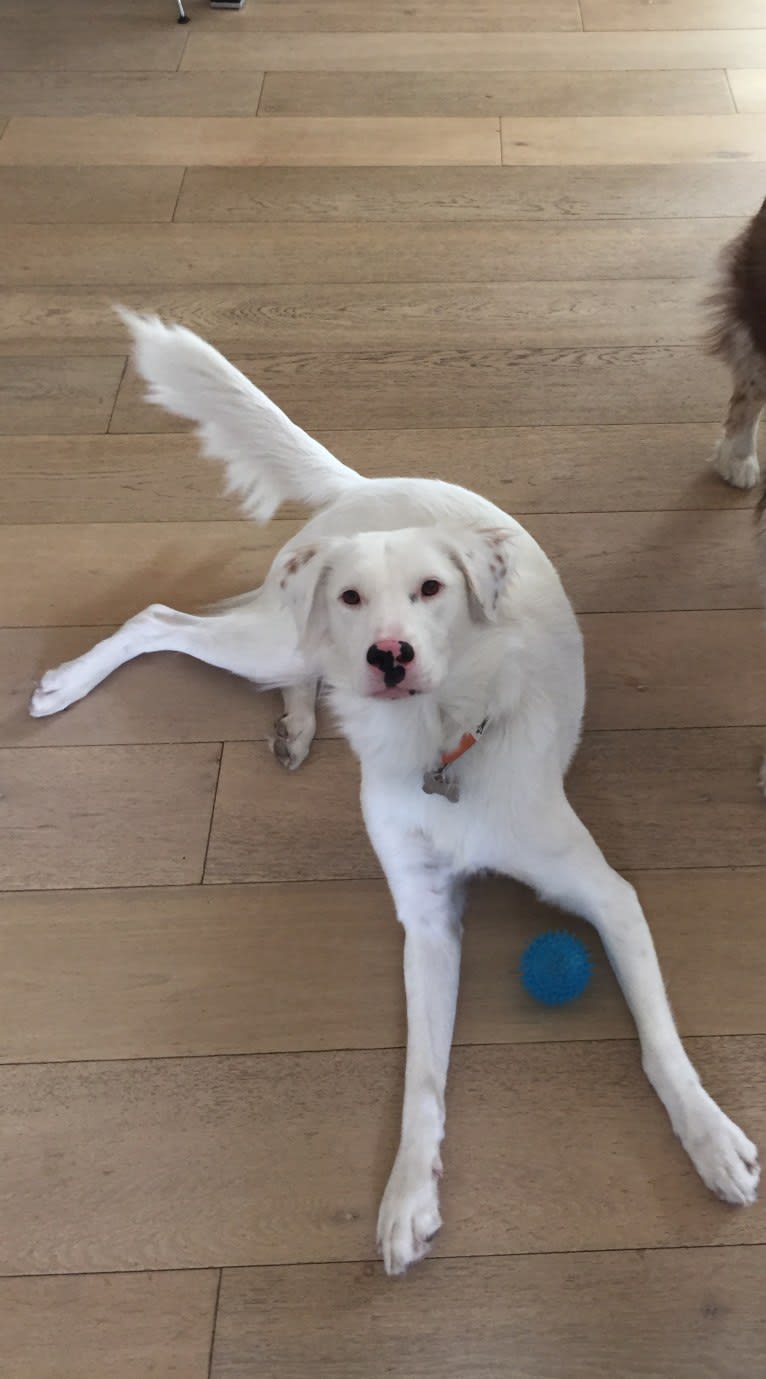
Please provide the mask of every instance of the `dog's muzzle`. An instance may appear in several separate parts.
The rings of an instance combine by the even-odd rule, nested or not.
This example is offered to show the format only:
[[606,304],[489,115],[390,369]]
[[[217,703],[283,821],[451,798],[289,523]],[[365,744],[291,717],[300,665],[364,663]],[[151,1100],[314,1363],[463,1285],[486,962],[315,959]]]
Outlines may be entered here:
[[408,642],[391,639],[386,639],[372,644],[368,649],[366,656],[367,663],[381,672],[384,680],[385,687],[391,689],[401,684],[407,673],[406,668],[415,658],[415,651]]

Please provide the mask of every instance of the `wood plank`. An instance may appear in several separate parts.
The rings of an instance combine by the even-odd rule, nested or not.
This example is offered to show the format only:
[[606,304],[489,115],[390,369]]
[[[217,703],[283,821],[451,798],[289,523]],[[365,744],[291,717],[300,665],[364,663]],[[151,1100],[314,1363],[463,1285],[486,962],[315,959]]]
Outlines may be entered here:
[[153,71],[174,72],[178,66],[186,41],[186,31],[173,25],[157,8],[131,3],[129,11],[101,5],[97,8],[79,6],[79,12],[68,3],[65,7],[53,5],[3,7],[7,21],[0,62],[4,71]]
[[258,165],[271,163],[304,165],[499,164],[501,160],[497,119],[382,119],[365,121],[292,118],[261,120],[253,118],[132,117],[63,117],[52,122],[44,117],[12,117],[0,141],[0,165],[70,164],[102,165],[231,164]]
[[641,0],[583,0],[581,6],[584,29],[589,30],[688,30],[707,29],[733,30],[747,28],[766,28],[766,11],[762,0],[663,0],[662,4],[648,4]]
[[[413,1373],[459,1379],[468,1372],[477,1379],[507,1379],[509,1360],[526,1379],[547,1379],[558,1372],[564,1355],[568,1379],[610,1379],[639,1373],[673,1375],[673,1379],[760,1379],[764,1340],[760,1289],[766,1250],[758,1247],[584,1254],[545,1257],[432,1261],[408,1279],[406,1289],[387,1288],[381,1267],[358,1263],[224,1272],[210,1379],[288,1379],[309,1369],[316,1379],[359,1379],[368,1374],[369,1355],[390,1379],[407,1379]],[[427,1345],[422,1334],[424,1316],[429,1324]]]
[[[0,552],[0,627],[98,626],[123,620],[152,601],[191,608],[259,586],[279,548],[299,529],[295,521],[281,520],[262,527],[252,522],[40,525],[5,527]],[[595,522],[592,514],[529,514],[524,524],[554,562],[578,612],[669,611],[686,609],[760,607],[750,512],[701,512],[679,513],[603,513]],[[679,560],[679,543],[683,542],[684,558]]]
[[191,884],[201,878],[217,775],[220,748],[215,744],[82,748],[4,749],[0,753],[5,790],[0,807],[6,839],[0,867],[0,885],[7,890],[44,888]]
[[[701,298],[708,285],[692,279],[631,279],[598,282],[426,283],[411,282],[262,285],[249,292],[245,285],[118,288],[122,304],[140,310],[151,304],[165,319],[180,321],[228,353],[248,350],[274,354],[299,351],[428,349],[436,344],[445,350],[605,346],[669,346],[698,343],[701,329]],[[115,288],[43,288],[8,289],[0,335],[0,354],[40,356],[46,352],[119,353],[127,344],[125,327],[110,307]]]
[[605,850],[612,865],[618,868],[759,865],[759,856],[766,858],[763,824],[763,798],[756,781],[764,749],[764,728],[736,728],[590,734],[574,765],[568,785],[569,796]]
[[[541,119],[512,118],[502,120],[503,161],[507,164],[636,163],[714,162],[719,159],[759,159],[766,147],[766,115],[713,116],[628,116],[616,121],[607,118]],[[12,138],[12,121],[6,139]]]
[[[7,958],[0,979],[0,1061],[12,1063],[400,1047],[404,1030],[401,936],[384,881],[341,882],[306,885],[157,888],[123,890],[18,892],[5,895],[0,926]],[[646,909],[682,1035],[763,1034],[766,961],[761,940],[764,872],[756,868],[737,870],[632,873]],[[632,1037],[632,1024],[600,944],[589,926],[567,914],[566,926],[585,941],[594,962],[590,992],[572,1008],[551,1011],[527,998],[515,980],[520,954],[536,934],[563,921],[525,889],[508,880],[473,884],[466,925],[456,1044],[511,1044]]]
[[124,367],[124,356],[75,357],[69,354],[53,358],[0,358],[0,431],[9,435],[45,432],[68,434],[83,432],[106,431]]
[[57,223],[127,223],[171,220],[183,177],[183,167],[160,167],[144,168],[124,166],[120,168],[42,168],[28,167],[0,168],[0,223],[14,224],[34,222]]
[[[728,395],[725,371],[696,347],[603,347],[590,349],[430,350],[339,351],[233,358],[297,423],[308,429],[499,427],[513,425],[661,423],[721,421]],[[183,424],[143,401],[144,388],[129,366],[123,380],[109,429],[116,433],[179,431]]]
[[736,107],[739,112],[759,114],[766,112],[766,72],[758,69],[730,70],[727,75]]
[[[129,436],[104,435],[0,437],[0,480],[3,489],[2,520],[10,523],[120,522],[237,519],[242,515],[237,504],[221,493],[223,475],[218,465],[203,460],[193,434],[177,434]],[[713,433],[711,428],[698,428],[698,456],[703,456],[712,449]],[[713,482],[702,486],[712,504],[719,495]],[[696,440],[690,436],[689,459],[693,458]],[[730,490],[722,487],[723,500]],[[679,436],[679,448],[687,448]]]
[[190,168],[185,178],[175,219],[179,220],[268,222],[273,221],[430,221],[443,225],[457,221],[568,221],[581,218],[638,219],[749,216],[758,208],[755,187],[766,180],[766,166],[736,163],[584,167],[323,168]]
[[[90,285],[185,286],[201,291],[214,284],[282,284],[293,289],[299,284],[408,282],[410,290],[430,282],[515,282],[517,295],[543,280],[620,280],[608,290],[616,294],[625,279],[707,279],[721,246],[731,238],[737,225],[729,218],[691,219],[509,223],[404,224],[359,222],[338,224],[290,223],[241,224],[237,222],[127,225],[23,225],[0,235],[0,283],[25,290],[48,285],[68,289]],[[9,322],[21,311],[11,298],[6,312]],[[66,310],[67,293],[55,295],[58,310]],[[29,307],[53,296],[37,294]],[[15,330],[24,330],[20,315]]]
[[[244,9],[241,18],[243,31],[274,32],[306,31],[347,33],[362,30],[405,32],[478,31],[534,31],[581,30],[577,0],[479,0],[469,3],[464,0],[384,0],[373,8],[363,0],[260,0],[256,9]],[[209,27],[205,32],[211,35],[215,32]]]
[[766,34],[763,29],[682,32],[578,33],[492,33],[460,32],[438,33],[270,33],[197,26],[191,31],[181,64],[182,70],[351,71],[521,71],[698,70],[766,66]]
[[[324,1261],[373,1258],[376,1207],[393,1157],[400,1112],[403,1053],[376,1051],[4,1067],[0,1072],[7,1142],[1,1177],[8,1204],[0,1246],[0,1269],[31,1273]],[[669,1129],[667,1119],[641,1071],[634,1041],[458,1048],[452,1061],[444,1204],[446,1225],[435,1244],[437,1254],[489,1254],[757,1242],[763,1235],[763,1207],[735,1212],[709,1195]],[[766,1130],[766,1039],[752,1038],[691,1040],[690,1051],[708,1085],[757,1140]]]
[[[265,79],[260,108],[261,115],[384,116],[466,116],[489,115],[561,116],[570,115],[614,116],[647,114],[725,114],[732,110],[731,97],[723,71],[666,71],[633,72],[544,72],[526,73],[494,72],[408,73],[270,72]],[[5,103],[9,113],[37,113],[31,110],[17,111],[14,104]]]
[[[163,654],[129,664],[66,714],[35,720],[28,716],[29,693],[42,672],[89,649],[110,627],[0,629],[0,690],[5,709],[0,720],[0,746],[70,746],[123,743],[267,740],[280,710],[280,699],[272,693],[256,694],[250,684],[185,657]],[[729,609],[722,612],[581,614],[586,643],[589,692],[586,725],[592,729],[733,726],[761,723],[766,695],[766,646],[760,609],[741,611]],[[338,736],[331,717],[322,713],[319,730],[321,737]]]
[[68,525],[4,528],[0,557],[0,626],[99,625],[122,621],[152,601],[198,606],[260,585],[278,548],[296,532],[296,523],[281,521],[265,527],[245,521],[232,523]]
[[[518,515],[534,512],[753,508],[757,495],[723,484],[707,462],[719,429],[715,424],[692,422],[672,425],[554,426],[434,430],[321,431],[318,439],[364,475],[375,478],[398,474],[441,478],[461,485],[466,482],[498,505]],[[119,522],[233,520],[242,516],[237,503],[221,494],[222,476],[218,465],[202,458],[195,437],[187,433],[129,435],[29,436],[0,438],[0,473],[3,494],[2,519],[11,523]],[[296,503],[286,503],[279,516],[303,517],[307,509]]]
[[[261,72],[212,73],[130,71],[106,72],[51,71],[37,73],[32,80],[28,72],[4,72],[2,80],[3,109],[10,115],[59,117],[101,115],[162,116],[253,116],[257,114],[263,77]],[[715,103],[714,82],[708,82],[710,93],[708,104]]]
[[[763,865],[766,861],[762,796],[756,783],[764,747],[762,726],[590,733],[578,754],[569,779],[568,794],[611,862],[618,869]],[[286,779],[260,743],[233,743],[225,746],[205,874],[207,883],[365,879],[380,875],[361,822],[358,800],[358,766],[343,742],[321,741],[299,773]],[[331,824],[326,811],[327,790],[332,790],[333,810]]]
[[3,1317],[3,1346],[5,1379],[59,1379],[65,1362],[67,1379],[93,1379],[94,1374],[109,1375],[109,1379],[144,1379],[152,1373],[167,1379],[207,1379],[218,1277],[216,1270],[194,1272],[7,1279],[0,1281],[0,1307]]
[[587,726],[598,729],[733,726],[763,722],[766,699],[766,645],[762,610],[740,611],[729,609],[717,612],[589,614],[581,620],[585,636],[588,689]]
[[[320,740],[313,745],[310,760],[299,773],[289,776],[260,743],[225,744],[204,878],[208,883],[261,882],[377,878],[381,873],[360,817],[358,766],[344,742]],[[327,800],[332,797],[332,819],[328,819]]]
[[529,514],[524,524],[554,563],[579,612],[668,611],[674,609],[751,608],[760,606],[751,516],[744,512],[680,512],[656,514],[632,513],[588,514]]

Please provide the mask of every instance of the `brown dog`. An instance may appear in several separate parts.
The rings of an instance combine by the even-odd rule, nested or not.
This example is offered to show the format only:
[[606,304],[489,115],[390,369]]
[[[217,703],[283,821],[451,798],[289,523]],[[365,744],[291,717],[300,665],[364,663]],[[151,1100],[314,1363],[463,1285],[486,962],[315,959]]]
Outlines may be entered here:
[[717,444],[713,464],[720,475],[735,487],[750,488],[758,483],[761,476],[757,453],[757,431],[761,412],[766,402],[766,204],[765,200],[759,211],[742,232],[724,249],[721,260],[721,276],[718,289],[707,301],[714,311],[714,320],[707,341],[710,352],[724,359],[732,373],[733,388],[722,436]]

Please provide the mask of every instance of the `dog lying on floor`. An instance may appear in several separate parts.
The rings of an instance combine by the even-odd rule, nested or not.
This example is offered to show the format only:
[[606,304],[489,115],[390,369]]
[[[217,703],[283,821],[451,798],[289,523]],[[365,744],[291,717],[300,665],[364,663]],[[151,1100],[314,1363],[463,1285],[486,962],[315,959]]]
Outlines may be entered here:
[[299,767],[312,745],[319,681],[361,765],[362,813],[403,926],[408,1035],[401,1141],[378,1215],[378,1240],[388,1273],[396,1275],[424,1256],[441,1223],[438,1194],[448,1066],[458,986],[464,889],[469,876],[487,870],[519,877],[543,897],[583,915],[597,927],[637,1024],[644,1069],[706,1186],[732,1204],[754,1202],[759,1178],[756,1148],[706,1093],[679,1040],[648,928],[634,888],[612,870],[566,799],[563,779],[579,739],[584,702],[583,650],[579,628],[555,571],[531,536],[506,513],[468,490],[438,481],[409,478],[365,480],[303,432],[224,358],[188,330],[124,313],[151,400],[196,423],[206,452],[224,461],[229,486],[252,517],[265,522],[287,498],[306,502],[319,511],[278,554],[261,588],[198,617],[153,604],[83,656],[44,675],[30,702],[33,716],[55,713],[78,701],[127,659],[160,649],[183,652],[285,694],[275,751],[286,767]]

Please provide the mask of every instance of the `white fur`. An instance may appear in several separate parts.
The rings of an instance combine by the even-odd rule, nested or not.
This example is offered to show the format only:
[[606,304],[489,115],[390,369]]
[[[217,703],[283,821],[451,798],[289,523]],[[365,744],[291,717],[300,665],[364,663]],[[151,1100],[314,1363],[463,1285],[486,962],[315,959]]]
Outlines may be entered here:
[[[588,918],[599,932],[637,1024],[645,1070],[667,1110],[673,1127],[707,1186],[730,1203],[749,1204],[757,1196],[757,1149],[705,1093],[676,1032],[647,924],[633,887],[612,870],[566,799],[562,780],[578,741],[584,700],[583,654],[579,629],[555,571],[533,539],[509,516],[472,492],[436,481],[411,479],[364,481],[297,428],[221,356],[189,332],[125,314],[152,399],[198,422],[205,446],[225,461],[228,480],[254,515],[265,519],[285,497],[305,498],[322,509],[278,555],[261,589],[199,618],[153,605],[84,656],[44,675],[30,705],[35,716],[56,712],[82,697],[124,661],[149,650],[179,650],[268,686],[286,686],[286,708],[274,748],[287,766],[299,766],[313,738],[315,686],[320,679],[361,765],[363,814],[403,928],[408,1040],[401,1142],[379,1213],[378,1238],[388,1272],[396,1275],[424,1256],[440,1223],[438,1192],[445,1089],[458,985],[463,891],[469,876],[485,868],[519,877],[548,899]],[[419,692],[394,700],[372,698],[382,673],[367,664],[366,648],[386,636],[410,643],[416,653],[403,682]],[[488,714],[485,737],[452,768],[460,787],[459,803],[422,792],[422,775]],[[422,595],[422,581],[436,579],[441,587],[435,598]],[[354,587],[361,601],[351,608],[339,596]]]

